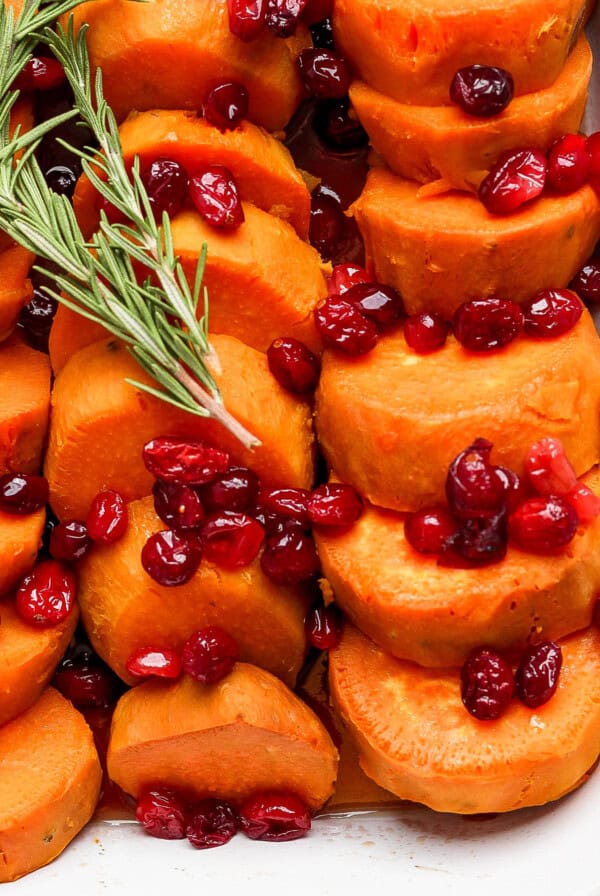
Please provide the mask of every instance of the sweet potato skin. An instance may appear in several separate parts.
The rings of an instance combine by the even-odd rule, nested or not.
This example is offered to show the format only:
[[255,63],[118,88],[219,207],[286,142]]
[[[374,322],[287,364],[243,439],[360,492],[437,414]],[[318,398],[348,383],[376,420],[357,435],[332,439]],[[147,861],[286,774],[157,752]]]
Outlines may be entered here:
[[[2,560],[0,567],[0,596],[5,595],[15,586],[20,578],[27,573],[34,563],[41,543],[45,520],[45,510],[40,510],[35,513],[25,516],[17,516],[0,511],[0,556]],[[0,612],[0,620],[3,618]]]
[[0,474],[10,471],[19,472],[38,472],[41,464],[42,450],[47,428],[50,402],[50,366],[47,356],[24,345],[18,338],[14,336],[0,347]]

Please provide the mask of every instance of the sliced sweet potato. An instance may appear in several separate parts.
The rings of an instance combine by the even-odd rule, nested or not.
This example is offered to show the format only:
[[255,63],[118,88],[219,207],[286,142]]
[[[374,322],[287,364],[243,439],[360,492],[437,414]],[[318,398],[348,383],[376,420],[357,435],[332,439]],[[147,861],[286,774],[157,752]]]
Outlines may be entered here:
[[5,248],[0,249],[0,342],[8,338],[13,331],[20,311],[25,304],[30,300],[33,294],[31,282],[28,278],[29,271],[34,259],[33,255],[21,246],[9,245]]
[[483,722],[472,717],[461,703],[459,670],[429,670],[391,657],[349,625],[338,648],[330,653],[330,680],[332,697],[356,741],[363,770],[379,784],[404,799],[421,802],[438,811],[467,814],[510,811],[555,800],[584,782],[600,751],[600,634],[595,627],[562,641],[563,665],[556,694],[544,705],[532,711],[515,698],[500,720]]
[[109,777],[135,798],[150,784],[165,783],[196,799],[217,796],[237,805],[253,793],[266,790],[294,791],[311,809],[319,809],[332,793],[337,771],[338,755],[329,735],[315,714],[280,681],[269,673],[254,666],[238,663],[227,677],[216,685],[204,686],[186,675],[172,685],[155,682],[144,683],[123,695],[114,712],[107,758]]
[[100,792],[101,769],[91,732],[81,714],[54,689],[48,688],[28,711],[0,728],[0,855],[0,882],[11,881],[50,862],[57,857],[88,821],[93,813]]
[[310,407],[284,391],[269,372],[266,356],[230,337],[216,335],[211,340],[223,370],[217,377],[224,403],[232,415],[250,429],[263,445],[253,450],[247,450],[217,422],[178,410],[126,383],[125,378],[151,382],[123,345],[112,339],[93,344],[74,355],[56,379],[52,397],[52,414],[45,468],[50,487],[51,504],[59,518],[85,518],[94,495],[104,487],[114,488],[130,501],[150,494],[153,479],[144,466],[141,455],[143,444],[159,435],[175,435],[203,439],[230,452],[233,461],[253,468],[267,482],[309,487],[313,478],[313,436]]
[[[0,557],[2,561],[0,565],[0,596],[9,592],[18,581],[34,564],[38,550],[40,546],[45,522],[45,511],[41,510],[30,515],[23,516],[13,515],[0,511]],[[3,617],[0,612],[0,622]]]
[[474,190],[504,151],[523,146],[547,151],[554,141],[564,134],[578,131],[583,117],[592,65],[592,52],[583,33],[556,81],[542,90],[515,97],[502,114],[488,118],[479,118],[466,115],[456,106],[423,106],[397,102],[362,82],[354,82],[350,92],[353,106],[375,149],[398,176],[422,182],[442,179],[452,188]]
[[300,27],[295,36],[284,41],[276,38],[269,32],[249,43],[242,42],[230,33],[226,0],[198,0],[191,4],[183,0],[151,0],[143,5],[131,4],[126,0],[90,0],[71,11],[77,28],[84,22],[89,23],[88,46],[93,69],[102,68],[105,94],[119,121],[134,109],[200,109],[210,88],[218,81],[235,80],[243,82],[249,93],[249,119],[271,131],[281,130],[287,123],[302,98],[302,89],[295,62],[300,51],[311,43],[308,29]]
[[384,169],[372,169],[365,188],[352,209],[365,242],[367,259],[378,280],[393,286],[402,293],[408,313],[435,311],[449,318],[463,301],[490,295],[505,297],[520,302],[529,298],[540,289],[565,287],[592,251],[600,231],[600,199],[588,185],[568,196],[544,196],[513,215],[498,217],[489,214],[476,196],[454,192],[424,198],[419,195],[419,184],[401,179]]
[[50,366],[47,356],[28,347],[14,337],[0,347],[0,474],[8,471],[23,472],[37,472],[40,468],[42,451],[48,420],[50,397]]

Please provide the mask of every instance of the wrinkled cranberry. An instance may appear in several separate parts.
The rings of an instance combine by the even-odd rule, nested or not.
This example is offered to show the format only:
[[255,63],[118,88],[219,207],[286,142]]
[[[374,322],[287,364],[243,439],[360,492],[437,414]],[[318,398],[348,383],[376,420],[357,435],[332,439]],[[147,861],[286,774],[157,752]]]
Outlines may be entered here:
[[266,25],[274,35],[281,38],[286,38],[292,36],[295,32],[300,20],[300,18],[307,4],[307,0],[267,0]]
[[75,562],[85,556],[92,544],[85,523],[78,520],[67,520],[54,526],[51,533],[49,547],[51,555],[55,559],[70,562]]
[[267,0],[227,0],[229,27],[231,33],[244,42],[251,42],[260,36],[264,28],[267,6]]
[[342,263],[334,266],[330,277],[328,281],[328,292],[330,296],[342,296],[354,286],[360,284],[371,283],[372,279],[364,268],[351,263]]
[[544,289],[522,305],[524,317],[524,331],[529,337],[547,338],[560,336],[569,331],[576,325],[581,316],[583,308],[575,293],[565,289]]
[[310,812],[303,802],[295,795],[287,792],[265,792],[254,796],[244,801],[239,813],[241,828],[250,839],[274,842],[282,842],[297,839],[303,836],[310,830],[311,824]]
[[72,610],[76,591],[76,577],[69,567],[55,560],[46,560],[37,564],[31,573],[23,579],[17,590],[15,606],[18,614],[23,621],[33,626],[48,627],[60,624],[66,619]]
[[355,307],[368,319],[372,320],[380,330],[388,329],[404,317],[404,308],[402,300],[397,291],[392,287],[376,283],[353,285],[344,295],[344,300]]
[[503,658],[490,649],[482,648],[473,652],[463,665],[461,672],[461,694],[463,703],[469,712],[479,720],[493,720],[499,718],[508,708],[514,693],[514,680],[511,668]]
[[154,484],[152,491],[155,510],[160,519],[170,527],[176,530],[186,530],[198,528],[204,520],[204,510],[201,499],[198,493],[193,487],[188,485],[157,480]]
[[39,56],[33,56],[26,63],[11,87],[25,92],[50,90],[59,86],[65,81],[66,77],[61,63],[53,57]]
[[550,641],[544,641],[529,648],[523,656],[515,674],[516,694],[523,703],[530,708],[536,708],[546,703],[554,694],[558,686],[560,672],[562,665],[562,652],[560,646]]
[[320,186],[313,191],[311,199],[311,213],[309,229],[309,240],[311,244],[325,260],[334,259],[345,239],[347,228],[347,221],[339,197],[332,192]]
[[[335,44],[332,23],[330,17],[326,17],[311,23],[310,28],[313,44],[316,48],[335,50]],[[312,3],[309,1],[309,8]]]
[[356,116],[348,98],[346,97],[340,100],[323,100],[317,104],[313,121],[313,125],[317,134],[324,144],[330,149],[337,152],[351,152],[368,145],[369,137]]
[[142,825],[149,835],[157,838],[169,840],[181,839],[185,837],[187,810],[184,802],[172,791],[166,788],[158,788],[146,791],[141,794],[136,807],[136,818]]
[[143,461],[149,472],[158,479],[168,482],[196,485],[203,485],[226,471],[229,466],[229,454],[198,441],[189,441],[165,436],[153,439],[143,447]]
[[291,337],[275,339],[267,350],[267,358],[270,371],[281,386],[293,394],[302,394],[314,390],[318,382],[320,370],[320,362],[317,356],[312,352],[300,341]]
[[446,481],[446,493],[449,507],[452,513],[462,519],[491,517],[499,512],[505,504],[505,493],[503,483],[490,463],[490,453],[493,446],[489,441],[480,438],[456,457],[452,462],[449,468]]
[[361,517],[363,510],[363,503],[357,491],[350,485],[339,483],[328,483],[320,486],[313,490],[309,498],[307,506],[308,518],[313,525],[328,527],[347,527],[352,525]]
[[27,344],[39,351],[47,353],[50,330],[58,307],[57,300],[35,289],[33,297],[20,311],[18,325]]
[[79,709],[110,706],[116,695],[116,682],[112,673],[99,659],[87,645],[79,645],[75,649],[69,652],[58,666],[51,684],[58,690]]
[[204,115],[207,121],[223,131],[237,129],[248,115],[249,99],[248,91],[242,83],[235,81],[224,81],[215,86],[208,94],[204,106]]
[[306,92],[310,96],[319,99],[340,99],[346,96],[351,83],[351,73],[347,61],[335,51],[317,48],[308,48],[301,51],[297,61],[300,76]]
[[308,510],[308,504],[311,494],[308,489],[298,488],[262,488],[259,494],[258,501],[259,509],[265,511],[270,514],[274,514],[294,520],[306,529],[310,524]]
[[234,810],[228,803],[213,799],[205,799],[194,806],[192,815],[186,827],[186,835],[191,844],[198,849],[215,848],[226,844],[236,834],[238,823],[237,816]]
[[340,351],[349,356],[359,356],[367,353],[373,349],[378,339],[378,331],[376,325],[362,314],[357,307],[346,301],[337,297],[330,297],[318,305],[314,312],[316,327],[326,346]]
[[404,334],[407,345],[414,351],[420,354],[426,354],[437,350],[445,344],[450,327],[448,322],[435,313],[422,312],[408,317],[404,325]]
[[333,604],[325,606],[321,603],[317,603],[310,608],[305,619],[305,633],[309,644],[319,650],[326,650],[335,648],[341,640],[343,620],[340,610]]
[[49,489],[47,481],[44,477],[26,473],[8,473],[0,476],[0,511],[14,515],[30,515],[44,507],[48,500]]
[[600,514],[600,499],[588,486],[583,483],[578,483],[576,487],[565,496],[566,500],[575,510],[580,523],[583,525],[587,525],[595,520]]
[[506,108],[514,96],[514,84],[512,76],[509,72],[503,69],[494,67],[474,64],[460,69],[455,74],[450,86],[450,100],[456,104],[468,115],[479,117],[490,117],[498,114]]
[[507,547],[507,524],[506,511],[502,509],[490,517],[469,519],[463,520],[458,531],[445,542],[438,560],[440,566],[459,568],[467,568],[490,565],[500,562],[505,558]]
[[221,474],[210,483],[202,487],[200,492],[203,504],[207,512],[215,512],[224,510],[235,511],[245,511],[255,504],[259,489],[259,478],[255,472],[245,467],[230,467],[225,473]]
[[448,510],[442,506],[436,506],[422,509],[407,515],[404,522],[404,531],[406,539],[412,548],[419,553],[436,555],[441,553],[449,539],[456,534],[458,526],[456,521]]
[[158,677],[173,680],[180,677],[182,670],[182,662],[180,654],[175,650],[168,648],[141,647],[134,651],[129,657],[126,663],[126,668],[130,675],[136,678]]
[[509,517],[509,535],[518,547],[526,551],[537,554],[548,555],[559,552],[571,542],[576,533],[579,521],[575,509],[562,497],[557,495],[531,498],[523,502]]
[[182,652],[183,669],[190,676],[203,684],[215,684],[230,673],[238,659],[239,653],[238,646],[232,637],[224,630],[217,626],[209,626],[193,634],[185,643]]
[[155,220],[160,222],[165,211],[169,217],[175,216],[182,208],[186,200],[188,188],[188,174],[184,167],[175,160],[159,158],[144,166],[140,173],[141,180],[146,189]]
[[543,437],[531,446],[525,458],[525,469],[528,480],[535,492],[540,495],[564,495],[572,491],[577,485],[577,478],[574,470],[559,439],[550,437]]
[[87,533],[93,541],[102,544],[111,544],[122,538],[126,533],[128,525],[128,513],[127,506],[122,496],[114,490],[108,489],[97,494],[93,500],[86,521]]
[[587,182],[589,176],[591,159],[586,146],[586,139],[583,135],[575,134],[568,134],[556,140],[551,148],[548,159],[547,184],[556,192],[563,194],[575,192]]
[[494,466],[493,469],[502,484],[504,491],[504,499],[507,509],[510,511],[514,510],[519,503],[525,498],[525,487],[519,476],[514,471],[502,466]]
[[292,528],[268,539],[260,561],[262,570],[266,576],[277,584],[284,585],[295,585],[316,575],[319,569],[319,562],[316,548],[312,539],[298,528]]
[[242,225],[245,219],[244,213],[236,182],[231,172],[226,167],[219,165],[213,165],[206,168],[201,172],[196,174],[190,179],[189,192],[192,202],[200,215],[212,227],[229,232],[236,230]]
[[478,193],[480,200],[489,212],[499,215],[512,214],[528,202],[540,196],[544,188],[546,180],[547,163],[543,154],[537,150],[515,150],[504,154],[481,183]]
[[600,261],[592,259],[584,265],[576,275],[569,286],[586,302],[591,303],[600,303]]
[[164,586],[175,586],[183,584],[191,579],[197,570],[201,559],[201,553],[197,543],[188,540],[173,530],[162,530],[148,538],[141,552],[141,562],[146,573],[158,583]]
[[465,302],[455,312],[453,322],[454,333],[458,341],[467,349],[474,352],[484,352],[496,350],[504,347],[514,340],[523,330],[523,312],[515,302],[497,298],[486,298]]
[[265,534],[263,527],[254,519],[245,513],[224,510],[212,515],[205,521],[201,534],[204,555],[207,560],[224,569],[237,569],[248,565],[256,558],[264,540]]

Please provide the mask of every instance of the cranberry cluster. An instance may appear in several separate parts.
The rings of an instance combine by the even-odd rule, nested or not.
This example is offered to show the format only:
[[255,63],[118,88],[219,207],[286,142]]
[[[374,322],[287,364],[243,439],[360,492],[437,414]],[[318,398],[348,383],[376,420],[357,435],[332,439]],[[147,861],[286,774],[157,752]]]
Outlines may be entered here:
[[202,684],[215,684],[230,673],[239,657],[239,651],[236,642],[225,630],[218,626],[207,626],[191,635],[184,644],[181,651],[165,647],[142,647],[133,652],[126,662],[127,671],[136,679],[155,677],[172,680],[178,679],[183,671]]
[[256,40],[268,31],[276,37],[285,38],[292,36],[300,23],[312,24],[326,19],[331,14],[332,0],[227,0],[230,32],[245,43]]

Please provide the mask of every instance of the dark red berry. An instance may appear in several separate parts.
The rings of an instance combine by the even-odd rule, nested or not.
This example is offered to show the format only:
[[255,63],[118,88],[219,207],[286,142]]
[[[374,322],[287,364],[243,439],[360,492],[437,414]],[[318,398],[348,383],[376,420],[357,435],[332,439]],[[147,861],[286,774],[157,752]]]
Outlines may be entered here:
[[348,97],[338,100],[324,100],[319,102],[316,107],[313,122],[314,129],[325,146],[335,152],[351,152],[368,145],[369,137],[354,112]]
[[467,349],[473,352],[486,352],[503,348],[515,339],[523,329],[523,311],[514,301],[496,298],[486,298],[465,302],[456,311],[453,320],[453,330],[458,341]]
[[575,192],[587,182],[589,176],[591,160],[587,148],[585,136],[577,134],[567,134],[556,141],[551,148],[548,159],[547,184],[556,192],[563,194]]
[[16,596],[16,611],[23,621],[33,626],[48,627],[57,625],[64,621],[72,611],[76,590],[76,578],[71,569],[58,561],[54,560],[45,560],[36,565],[31,573],[24,578],[18,588]]
[[[335,43],[331,19],[327,16],[324,17],[321,16],[311,21],[310,28],[313,44],[316,47],[333,50],[335,47]],[[313,5],[314,0],[309,0],[308,9]],[[306,13],[302,20],[307,21]],[[318,4],[323,0],[317,0]]]
[[187,825],[186,832],[187,838],[195,848],[200,849],[215,848],[226,844],[236,834],[238,825],[237,816],[233,808],[227,803],[213,799],[206,799],[193,806],[193,813]]
[[543,437],[531,446],[526,456],[524,465],[527,478],[531,486],[536,493],[543,496],[554,495],[565,495],[577,487],[577,478],[574,470],[559,439],[550,437]]
[[251,42],[260,36],[264,29],[267,5],[267,0],[227,0],[229,27],[231,33],[244,42]]
[[262,570],[266,576],[277,584],[284,585],[296,585],[311,578],[319,572],[319,562],[317,553],[313,540],[298,528],[291,528],[279,535],[272,536],[268,539],[260,561]]
[[600,499],[588,486],[583,483],[578,483],[576,487],[565,496],[566,500],[576,511],[580,524],[587,525],[595,520],[600,514]]
[[198,441],[189,441],[164,436],[156,438],[146,444],[143,450],[143,460],[146,467],[153,476],[167,482],[195,485],[202,485],[209,482],[229,468],[229,454]]
[[540,291],[531,299],[521,305],[524,316],[524,331],[529,337],[548,338],[560,336],[569,331],[577,324],[583,311],[583,307],[576,294],[566,289],[545,289]]
[[330,297],[318,305],[314,312],[316,327],[326,346],[336,349],[350,356],[359,356],[367,353],[373,349],[378,339],[378,331],[376,325],[349,302],[336,297]]
[[354,306],[367,318],[373,321],[381,331],[392,326],[404,317],[404,307],[401,297],[393,287],[375,283],[358,284],[350,288],[344,295],[344,300]]
[[135,678],[158,677],[173,680],[180,677],[182,670],[182,662],[180,654],[173,649],[165,648],[142,647],[134,651],[129,657],[126,663],[126,670]]
[[75,562],[85,556],[92,544],[84,522],[77,520],[67,520],[54,526],[51,532],[49,550],[54,559],[70,562]]
[[501,509],[491,517],[466,519],[462,521],[461,525],[457,532],[446,541],[438,560],[440,566],[456,568],[468,568],[486,566],[501,562],[506,555],[507,547],[507,517],[505,509]]
[[342,296],[355,285],[362,284],[371,283],[372,279],[364,268],[351,263],[342,263],[334,266],[330,277],[328,281],[328,291],[330,296]]
[[99,659],[88,646],[79,645],[74,650],[69,652],[58,666],[51,684],[58,690],[79,709],[107,707],[113,703],[116,695],[116,682],[112,673]]
[[224,473],[219,475],[210,483],[202,487],[200,491],[202,502],[207,512],[216,512],[224,510],[235,511],[245,511],[255,504],[259,489],[259,478],[255,472],[245,467],[231,467]]
[[256,558],[264,540],[265,534],[263,527],[254,519],[246,514],[241,512],[222,510],[210,516],[206,521],[202,529],[201,536],[204,555],[207,560],[224,569],[237,569],[248,565]]
[[481,183],[478,194],[481,201],[489,212],[499,215],[511,214],[519,209],[526,203],[540,196],[544,188],[546,180],[547,164],[545,156],[539,150],[516,150],[504,154]]
[[208,122],[223,131],[237,129],[248,115],[249,97],[248,91],[242,83],[235,81],[225,81],[213,87],[207,96],[204,106],[204,116]]
[[504,490],[504,499],[506,507],[509,512],[517,508],[515,507],[524,500],[526,496],[525,491],[525,486],[521,479],[514,471],[502,466],[494,466],[493,468],[497,477],[500,479]]
[[536,708],[548,702],[557,689],[562,665],[562,652],[560,646],[551,641],[544,641],[529,648],[523,656],[515,675],[516,693],[519,699],[529,708]]
[[184,645],[182,655],[183,669],[190,676],[203,684],[215,684],[231,672],[240,655],[236,642],[228,633],[218,626],[209,626],[192,635]]
[[0,476],[0,511],[13,515],[30,515],[44,507],[48,500],[49,489],[47,481],[44,477],[26,473],[8,473]]
[[187,539],[173,530],[163,530],[149,537],[144,546],[141,553],[142,566],[149,576],[162,586],[175,586],[183,584],[191,579],[197,570],[201,559],[201,552],[197,543]]
[[459,454],[452,462],[449,468],[446,480],[446,494],[450,511],[461,519],[492,517],[502,509],[505,503],[505,491],[503,482],[496,474],[495,468],[490,464],[490,455],[493,445],[485,439],[477,439],[473,444]]
[[333,0],[308,0],[302,16],[302,20],[313,26],[315,23],[322,24],[324,20],[330,20],[333,12]]
[[464,664],[461,671],[461,694],[463,703],[469,712],[479,720],[493,720],[499,718],[508,708],[514,693],[514,680],[511,668],[503,658],[491,650],[482,648],[473,652]]
[[592,303],[600,303],[600,261],[592,259],[583,266],[572,281],[570,286],[585,302]]
[[254,796],[246,800],[242,805],[239,813],[241,828],[250,839],[274,842],[283,842],[297,839],[303,836],[311,829],[311,819],[309,810],[299,798],[293,794],[284,792],[265,792]]
[[13,83],[12,88],[26,92],[39,90],[43,91],[50,90],[59,86],[65,81],[65,74],[61,63],[53,57],[33,56],[27,62]]
[[347,220],[339,197],[331,191],[321,185],[313,191],[311,198],[311,213],[309,229],[309,240],[311,244],[325,260],[334,259],[343,247],[347,232]]
[[128,513],[127,506],[123,498],[118,492],[109,489],[97,494],[93,500],[87,517],[86,524],[88,534],[93,541],[102,544],[112,544],[124,536],[128,526]]
[[318,382],[320,370],[320,362],[317,356],[312,352],[300,341],[291,337],[275,339],[267,351],[267,358],[270,371],[281,386],[293,394],[302,394],[314,390]]
[[142,182],[146,189],[155,220],[161,222],[164,211],[171,218],[180,212],[186,200],[188,191],[188,174],[184,167],[175,160],[167,159],[157,159],[144,167],[140,174]]
[[559,552],[571,542],[577,530],[579,522],[575,509],[561,496],[547,496],[528,499],[521,504],[509,518],[509,534],[514,543],[523,550],[536,554],[549,555]]
[[226,167],[219,165],[212,165],[191,177],[189,188],[190,196],[195,207],[203,219],[211,226],[228,232],[236,230],[242,225],[245,219],[243,208],[236,183],[232,174]]
[[297,61],[301,79],[307,94],[318,99],[340,99],[346,96],[350,87],[351,73],[347,61],[335,51],[317,48],[308,48],[301,51]]
[[309,611],[305,620],[305,631],[308,643],[313,647],[319,650],[326,650],[335,648],[340,643],[343,622],[341,612],[333,603],[325,607],[322,603],[317,603]]
[[330,483],[319,486],[311,493],[307,506],[308,518],[313,525],[327,527],[347,527],[352,525],[361,517],[363,510],[363,503],[358,493],[351,485],[339,483]]
[[259,506],[257,506],[253,512],[253,516],[263,527],[268,538],[277,535],[281,535],[285,532],[295,529],[302,532],[307,528],[307,524],[303,525],[293,518],[276,513],[270,512]]
[[136,818],[143,826],[145,831],[151,836],[162,839],[170,840],[181,839],[185,837],[187,812],[185,804],[174,792],[166,788],[158,788],[142,793],[136,807]]
[[178,530],[196,529],[201,525],[204,519],[204,508],[199,494],[192,486],[157,480],[153,487],[154,507],[159,518],[171,528]]
[[475,64],[461,69],[456,72],[450,86],[450,100],[456,104],[468,115],[479,117],[488,117],[496,115],[503,111],[513,98],[514,86],[512,75],[504,69],[488,66]]
[[50,330],[58,307],[57,300],[35,289],[32,300],[22,308],[19,315],[18,325],[27,344],[39,351],[47,353]]
[[276,515],[294,520],[304,528],[308,528],[310,524],[308,510],[308,504],[311,494],[308,489],[296,488],[264,488],[259,491],[258,503],[259,509]]
[[407,345],[414,351],[420,354],[426,354],[437,350],[445,344],[450,327],[449,323],[435,313],[422,312],[411,316],[406,319],[404,326],[404,334]]
[[300,18],[307,4],[307,0],[267,0],[267,5],[266,22],[267,26],[274,35],[281,38],[286,38],[292,36],[295,32],[300,20]]
[[457,533],[458,525],[451,513],[443,505],[421,509],[406,516],[404,524],[404,531],[406,539],[412,548],[419,553],[437,555],[441,554],[448,540]]

